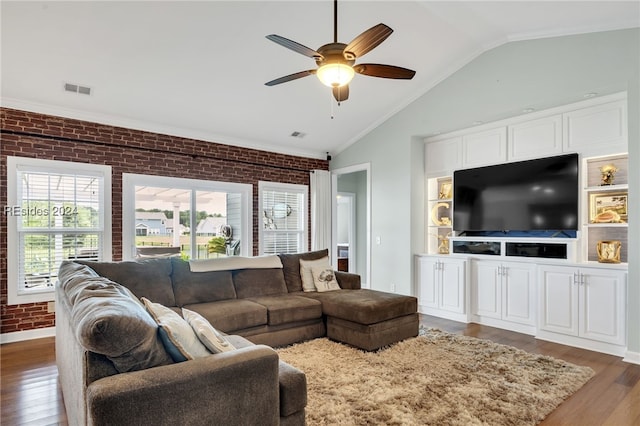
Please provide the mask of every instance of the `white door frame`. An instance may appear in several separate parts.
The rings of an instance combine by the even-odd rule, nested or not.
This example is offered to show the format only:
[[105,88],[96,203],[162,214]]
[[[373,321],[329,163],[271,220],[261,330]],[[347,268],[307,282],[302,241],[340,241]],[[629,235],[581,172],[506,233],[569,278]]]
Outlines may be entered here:
[[340,175],[363,171],[366,172],[366,246],[366,265],[365,269],[366,273],[366,279],[361,284],[363,288],[370,288],[371,278],[371,173],[370,171],[371,167],[370,163],[363,163],[331,170],[332,187],[332,206],[331,257],[334,268],[337,268],[337,229],[336,225],[337,221],[337,180]]

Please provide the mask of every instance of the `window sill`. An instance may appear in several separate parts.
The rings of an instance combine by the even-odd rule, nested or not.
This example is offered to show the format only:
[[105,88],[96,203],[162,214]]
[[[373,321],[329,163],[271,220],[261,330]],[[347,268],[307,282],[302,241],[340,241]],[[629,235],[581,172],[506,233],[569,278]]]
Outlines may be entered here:
[[23,294],[16,294],[14,290],[14,292],[8,291],[8,305],[14,305],[45,302],[54,301],[55,297],[54,289],[52,288],[51,290],[41,291],[31,293]]

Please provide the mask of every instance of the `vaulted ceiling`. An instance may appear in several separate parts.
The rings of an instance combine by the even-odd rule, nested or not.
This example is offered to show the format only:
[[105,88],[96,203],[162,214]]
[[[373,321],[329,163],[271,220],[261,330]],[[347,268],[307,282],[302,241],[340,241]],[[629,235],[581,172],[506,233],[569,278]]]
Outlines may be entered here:
[[[315,49],[333,40],[333,4],[330,0],[308,1],[251,1],[29,2],[2,1],[1,90],[3,106],[212,141],[321,158],[328,152],[339,152],[483,52],[509,41],[636,27],[640,26],[640,1],[495,2],[465,1],[339,1],[338,40],[346,43],[365,30],[383,21],[395,31],[388,39],[358,62],[393,64],[418,71],[412,80],[389,80],[357,75],[351,84],[350,99],[337,106],[329,89],[312,76],[268,88],[264,83],[278,77],[316,67],[313,60],[267,40],[264,36],[275,33]],[[66,82],[91,88],[90,96],[63,90]],[[290,136],[297,131],[304,137]]]

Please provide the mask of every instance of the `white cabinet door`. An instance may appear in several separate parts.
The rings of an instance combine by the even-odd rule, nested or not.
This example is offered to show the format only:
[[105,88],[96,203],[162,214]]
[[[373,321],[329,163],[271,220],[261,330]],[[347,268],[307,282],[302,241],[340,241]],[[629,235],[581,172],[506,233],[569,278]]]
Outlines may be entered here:
[[539,325],[541,329],[553,332],[577,336],[578,334],[578,290],[579,286],[577,282],[579,276],[579,272],[576,268],[564,267],[542,266],[539,269],[540,278],[539,303]]
[[626,284],[624,273],[618,271],[591,269],[582,271],[581,287],[582,291],[580,300],[581,310],[583,314],[581,319],[580,336],[600,341],[616,344],[625,344],[625,314],[624,305]]
[[438,303],[437,286],[439,282],[438,277],[437,261],[435,258],[419,257],[417,259],[418,273],[419,278],[418,293],[419,304],[426,307],[434,308],[438,308]]
[[502,273],[502,297],[503,301],[502,318],[509,321],[529,325],[535,325],[535,269],[533,265],[522,263],[504,263]]
[[627,151],[627,100],[620,100],[585,108],[563,114],[564,118],[564,151],[569,152],[580,152],[583,156],[592,155],[601,155]]
[[453,173],[453,171],[461,167],[461,137],[456,137],[440,140],[427,141],[425,148],[425,166],[427,175],[433,176],[448,175]]
[[499,262],[487,261],[474,261],[472,263],[472,302],[473,306],[472,314],[494,318],[501,319],[501,284],[500,271],[501,265]]
[[462,167],[467,168],[488,165],[503,162],[507,160],[507,136],[506,127],[501,127],[494,129],[470,134],[462,136]]
[[541,157],[550,156],[562,153],[562,115],[559,114],[551,116],[512,125],[508,126],[509,144],[508,156],[509,160],[522,160]]
[[464,261],[450,260],[442,260],[440,266],[441,279],[440,292],[440,305],[441,309],[458,313],[465,313],[465,265]]

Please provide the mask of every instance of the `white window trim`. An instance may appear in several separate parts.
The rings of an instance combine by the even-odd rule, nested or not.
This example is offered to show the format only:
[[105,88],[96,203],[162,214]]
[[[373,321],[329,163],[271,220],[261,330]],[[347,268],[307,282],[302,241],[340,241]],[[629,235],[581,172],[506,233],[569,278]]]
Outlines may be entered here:
[[[71,170],[80,173],[84,172],[95,175],[101,175],[104,183],[102,204],[104,213],[101,217],[103,233],[101,252],[103,256],[101,260],[110,261],[112,257],[111,186],[111,178],[112,170],[110,166],[52,160],[46,160],[30,158],[7,156],[7,202],[9,207],[18,205],[18,190],[17,173],[18,169],[43,171],[53,173],[67,173]],[[8,305],[15,305],[29,303],[45,302],[54,300],[54,288],[36,291],[29,294],[19,294],[18,278],[19,274],[19,254],[16,248],[19,244],[18,228],[18,217],[5,213],[7,220],[7,239],[8,285],[7,289]]]
[[252,201],[253,186],[249,184],[234,183],[172,177],[123,173],[123,184],[122,191],[123,197],[122,222],[123,260],[133,260],[136,254],[135,241],[135,186],[167,187],[200,191],[212,191],[240,193],[242,201],[247,206],[241,219],[242,233],[247,236],[241,239],[240,245],[242,255],[251,256],[253,248]]
[[259,194],[258,198],[259,212],[258,218],[259,248],[259,255],[264,255],[263,244],[264,227],[262,221],[263,191],[294,192],[303,193],[304,197],[303,206],[304,204],[303,219],[303,251],[308,251],[308,235],[309,231],[308,214],[309,189],[308,185],[283,183],[264,181],[259,181],[258,186]]

